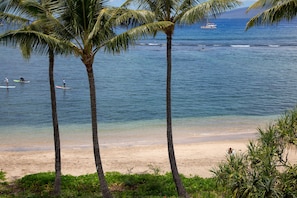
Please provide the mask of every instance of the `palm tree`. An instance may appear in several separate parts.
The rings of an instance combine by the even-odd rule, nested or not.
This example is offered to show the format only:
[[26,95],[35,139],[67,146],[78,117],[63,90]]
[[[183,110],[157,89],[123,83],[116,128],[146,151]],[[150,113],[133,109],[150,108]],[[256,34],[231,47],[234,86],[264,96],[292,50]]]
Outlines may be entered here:
[[[158,30],[167,27],[169,23],[167,22],[162,22],[152,25],[142,25],[153,20],[153,16],[150,12],[144,11],[135,11],[122,8],[108,8],[104,6],[106,1],[102,0],[79,0],[75,1],[71,0],[64,0],[61,9],[63,10],[56,25],[60,29],[60,33],[66,40],[71,41],[70,47],[71,47],[75,55],[80,57],[86,69],[89,83],[90,97],[90,103],[92,127],[92,131],[93,149],[97,174],[98,176],[103,197],[112,197],[107,185],[104,174],[100,153],[98,137],[97,112],[95,80],[93,68],[93,64],[95,56],[102,47],[105,51],[115,53],[127,49],[129,45],[134,43],[135,40],[147,34],[156,32]],[[130,27],[138,26],[121,34],[117,35],[114,28],[121,25],[127,25]]]
[[249,20],[247,24],[246,25],[246,30],[256,25],[274,24],[279,22],[284,19],[288,20],[288,21],[293,19],[296,16],[297,12],[297,6],[296,1],[292,0],[285,1],[277,0],[273,1],[269,0],[258,0],[252,5],[248,8],[247,12],[248,12],[253,9],[265,8],[263,9],[266,9],[262,12],[261,12]]
[[167,46],[167,69],[166,92],[166,107],[167,129],[167,142],[169,159],[172,173],[173,177],[177,190],[179,196],[184,197],[188,197],[187,193],[185,189],[179,176],[175,158],[173,141],[172,128],[171,98],[171,82],[172,60],[172,40],[175,28],[175,25],[182,24],[192,24],[203,19],[209,15],[215,15],[219,14],[224,11],[235,7],[241,3],[237,0],[211,0],[202,2],[195,0],[127,0],[123,5],[127,7],[133,3],[140,6],[137,8],[143,8],[149,10],[155,14],[155,20],[159,22],[164,21],[171,22],[172,25],[161,30],[166,34]]
[[[98,0],[82,0],[78,1],[64,0],[66,1],[61,0],[60,11],[62,11],[55,15],[60,18],[48,17],[46,24],[52,24],[55,28],[53,40],[63,42],[63,45],[67,45],[67,49],[71,48],[72,52],[80,57],[86,68],[89,81],[90,97],[92,124],[93,146],[96,168],[103,196],[106,197],[112,197],[108,189],[103,170],[100,154],[98,138],[96,100],[95,83],[93,69],[93,61],[97,52],[102,48],[109,52],[119,52],[126,49],[131,44],[140,37],[150,33],[153,33],[172,24],[167,22],[162,22],[152,25],[143,25],[118,35],[115,34],[114,27],[121,25],[127,25],[134,26],[144,24],[145,22],[154,20],[150,12],[144,11],[136,11],[124,9],[108,9],[102,5],[106,1]],[[16,32],[11,32],[11,34],[6,36],[7,40],[10,41],[10,40]],[[34,41],[31,45],[35,46]],[[27,32],[28,35],[33,32]],[[50,40],[45,41],[50,42]]]
[[[55,160],[55,173],[54,194],[59,196],[61,189],[61,161],[60,136],[58,122],[54,77],[54,53],[66,53],[65,45],[54,37],[50,35],[55,28],[48,23],[47,22],[47,17],[59,7],[53,7],[53,0],[37,1],[15,1],[13,0],[5,2],[5,9],[0,14],[6,20],[12,22],[14,21],[26,25],[20,25],[20,29],[6,32],[0,36],[0,40],[3,41],[5,45],[11,44],[15,46],[19,45],[25,58],[30,58],[31,52],[34,51],[41,53],[47,53],[49,58],[49,78],[51,99],[52,119],[54,134]],[[27,18],[23,17],[27,14]]]

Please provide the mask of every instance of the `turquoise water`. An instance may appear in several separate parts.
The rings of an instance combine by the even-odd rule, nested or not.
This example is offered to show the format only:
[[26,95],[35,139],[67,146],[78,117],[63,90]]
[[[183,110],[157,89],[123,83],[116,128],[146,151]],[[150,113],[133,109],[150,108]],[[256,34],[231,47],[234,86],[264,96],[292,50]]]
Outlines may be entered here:
[[[228,124],[227,118],[239,118],[246,123],[252,124],[257,120],[266,121],[276,117],[296,105],[297,93],[297,69],[296,65],[297,35],[297,22],[282,23],[277,26],[262,27],[254,28],[248,31],[244,31],[246,19],[216,19],[218,29],[214,30],[201,30],[199,24],[193,26],[178,28],[175,33],[173,47],[172,102],[173,118],[178,125],[181,119],[187,125],[205,125],[211,117],[211,125],[217,126],[222,120]],[[161,34],[155,39],[149,38],[139,41],[137,45],[120,54],[114,55],[98,52],[94,63],[97,93],[98,121],[100,130],[110,132],[113,126],[118,131],[128,126],[128,130],[133,129],[165,126],[165,105],[166,55],[165,36]],[[48,76],[48,60],[46,56],[33,55],[29,61],[23,59],[19,50],[1,46],[0,50],[1,80],[0,85],[4,85],[3,78],[8,77],[11,85],[17,85],[15,89],[0,89],[0,135],[7,137],[8,133],[20,132],[33,135],[40,132],[51,134],[51,119],[50,98]],[[61,85],[64,78],[70,90],[57,90],[57,100],[59,124],[70,132],[75,130],[82,131],[88,131],[90,120],[89,94],[87,76],[83,65],[78,58],[57,56],[55,64],[55,79],[56,85]],[[32,82],[28,84],[15,84],[12,79],[17,79],[21,76]],[[236,125],[246,126],[239,121]]]

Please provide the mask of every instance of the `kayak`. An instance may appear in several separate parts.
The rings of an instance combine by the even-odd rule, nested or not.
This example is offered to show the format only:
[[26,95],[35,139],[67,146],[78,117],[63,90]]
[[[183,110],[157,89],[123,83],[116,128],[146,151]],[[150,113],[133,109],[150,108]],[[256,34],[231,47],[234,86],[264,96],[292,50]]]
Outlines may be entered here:
[[13,80],[14,82],[19,83],[30,83],[30,81],[26,80],[23,81],[19,80]]

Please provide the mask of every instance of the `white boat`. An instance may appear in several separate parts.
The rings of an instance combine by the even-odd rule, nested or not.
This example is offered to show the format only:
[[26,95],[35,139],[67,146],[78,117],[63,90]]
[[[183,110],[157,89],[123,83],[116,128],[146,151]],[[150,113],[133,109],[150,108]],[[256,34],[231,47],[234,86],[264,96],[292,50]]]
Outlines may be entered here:
[[202,26],[201,25],[201,29],[216,29],[217,27],[218,26],[214,23],[208,21],[208,17],[206,20],[206,24]]
[[216,29],[217,27],[218,26],[214,23],[207,22],[205,25],[201,26],[201,29]]

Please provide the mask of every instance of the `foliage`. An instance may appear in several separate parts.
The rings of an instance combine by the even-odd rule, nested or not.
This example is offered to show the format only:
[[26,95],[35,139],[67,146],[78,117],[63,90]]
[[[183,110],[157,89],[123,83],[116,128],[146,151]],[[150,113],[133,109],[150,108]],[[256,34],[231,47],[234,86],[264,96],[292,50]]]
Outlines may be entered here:
[[297,135],[296,131],[297,121],[297,107],[291,111],[289,111],[272,125],[270,125],[266,130],[259,129],[259,138],[255,141],[249,143],[247,152],[235,155],[228,156],[226,162],[221,163],[216,170],[213,170],[216,176],[217,183],[225,189],[225,193],[230,196],[235,197],[296,197],[297,193],[296,181],[297,177],[297,166],[289,163],[288,155],[296,148],[296,143]]
[[275,24],[279,23],[280,21],[285,20],[289,21],[296,17],[297,11],[297,5],[295,0],[285,0],[287,1],[279,0],[258,0],[253,4],[249,7],[247,11],[254,9],[264,8],[264,11],[251,18],[248,22],[246,26],[246,30],[254,26],[260,25]]
[[1,169],[0,172],[0,182],[3,181],[5,181],[5,174],[6,176],[5,171],[4,173]]
[[[177,197],[175,186],[173,182],[171,172],[164,175],[154,174],[123,174],[116,172],[108,172],[106,175],[106,179],[110,187],[110,189],[114,197]],[[49,172],[47,173],[41,173],[24,176],[24,177],[14,182],[9,185],[3,186],[1,197],[25,197],[29,198],[38,197],[55,197],[50,193],[52,192],[55,175],[54,173]],[[62,192],[60,196],[61,198],[68,197],[102,197],[97,180],[97,174],[89,174],[80,176],[62,175]],[[221,191],[216,188],[216,184],[214,178],[201,178],[197,176],[188,178],[181,175],[182,180],[187,185],[187,190],[191,196],[199,198],[202,197],[208,198],[215,197],[220,197]]]
[[0,197],[2,197],[2,194],[7,194],[5,193],[9,192],[8,187],[8,183],[6,181],[6,176],[5,178],[6,173],[1,170],[0,171]]

